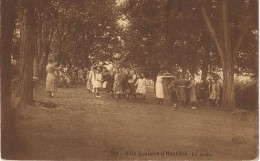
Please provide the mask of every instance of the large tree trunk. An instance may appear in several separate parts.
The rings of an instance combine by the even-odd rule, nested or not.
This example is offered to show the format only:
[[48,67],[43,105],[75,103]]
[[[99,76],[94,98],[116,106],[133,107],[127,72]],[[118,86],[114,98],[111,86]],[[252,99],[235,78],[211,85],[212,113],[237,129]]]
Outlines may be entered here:
[[222,105],[221,103],[222,107],[223,107],[231,111],[235,108],[235,104],[234,89],[234,66],[227,63],[225,67],[223,69],[223,88]]
[[1,50],[2,56],[1,54],[2,59],[1,64],[1,75],[2,73],[1,82],[1,89],[2,101],[1,99],[2,105],[2,109],[3,109],[7,108],[10,104],[11,90],[11,63],[12,40],[15,24],[14,20],[16,15],[14,5],[15,1],[13,0],[3,0],[2,3],[2,24],[1,28],[2,32]]
[[35,32],[36,27],[35,12],[35,6],[30,3],[34,3],[26,1],[28,2],[24,2],[22,10],[22,15],[21,36],[21,45],[20,49],[21,59],[21,64],[19,76],[19,82],[18,86],[17,95],[21,97],[21,105],[24,106],[27,104],[29,104],[33,103],[33,63],[35,54],[36,30]]
[[230,110],[231,110],[235,107],[234,92],[234,67],[235,57],[233,53],[232,51],[231,53],[231,44],[230,33],[228,14],[228,0],[224,0],[219,3],[221,3],[220,7],[221,15],[221,24],[220,28],[222,26],[221,30],[223,30],[223,35],[217,35],[216,33],[216,29],[214,28],[210,18],[206,10],[206,7],[203,1],[201,1],[201,8],[202,14],[210,33],[212,38],[214,41],[221,59],[222,66],[223,70],[223,93],[222,102],[221,106]]
[[10,157],[13,153],[14,149],[14,146],[16,142],[13,136],[15,135],[14,128],[14,115],[11,108],[11,71],[11,59],[12,43],[12,39],[15,26],[15,18],[16,14],[15,5],[16,0],[1,0],[1,4],[2,9],[1,12],[2,19],[1,24],[1,76],[0,81],[1,79],[1,157],[4,159],[10,159]]
[[[240,34],[238,40],[234,44],[234,40],[230,40],[230,25],[229,16],[230,12],[228,9],[229,2],[230,1],[226,0],[219,1],[220,5],[220,12],[221,17],[220,22],[221,26],[219,27],[220,31],[223,31],[223,34],[219,35],[216,34],[216,30],[213,26],[212,20],[207,12],[205,2],[206,1],[200,0],[202,14],[210,33],[212,38],[214,41],[221,59],[221,61],[223,69],[223,89],[222,106],[231,110],[235,107],[234,92],[234,69],[236,58],[242,43],[246,34],[249,30],[249,24],[252,18],[252,12],[249,12],[247,16],[243,16],[242,22],[240,25]],[[255,8],[255,0],[248,4],[254,6]]]
[[230,111],[234,109],[235,107],[234,87],[234,70],[235,62],[234,64],[235,59],[233,54],[231,51],[231,42],[229,28],[228,5],[228,1],[226,0],[224,0],[222,3],[223,22],[224,40],[224,53],[222,62],[223,62],[223,89],[222,107],[229,109]]

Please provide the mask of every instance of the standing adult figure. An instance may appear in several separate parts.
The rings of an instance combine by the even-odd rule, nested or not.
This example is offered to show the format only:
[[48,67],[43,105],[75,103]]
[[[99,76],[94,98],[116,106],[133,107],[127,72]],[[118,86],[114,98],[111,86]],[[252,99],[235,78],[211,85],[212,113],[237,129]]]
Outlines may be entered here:
[[186,82],[183,75],[181,73],[180,78],[178,82],[179,86],[179,100],[182,106],[184,106],[186,101],[186,95],[185,84]]
[[220,102],[221,88],[220,84],[217,79],[216,82],[215,87],[216,91],[215,104],[218,108],[220,106]]
[[114,94],[113,90],[114,80],[114,72],[112,71],[111,70],[107,79],[107,89],[112,99],[113,98],[114,98],[113,92]]
[[86,79],[87,81],[86,88],[91,94],[93,87],[92,88],[91,78],[91,70],[88,70],[86,74]]
[[189,106],[191,101],[190,102],[190,97],[191,89],[186,87],[189,86],[191,81],[190,78],[190,76],[185,76],[185,88],[186,86],[185,91],[186,98],[185,102],[185,106]]
[[164,96],[163,85],[163,78],[167,78],[176,77],[168,73],[163,74],[163,73],[164,72],[160,71],[157,76],[156,85],[155,84],[156,92],[156,97],[158,98],[158,102],[160,105],[163,101]]
[[92,87],[92,92],[95,93],[95,85],[96,79],[95,76],[96,78],[95,72],[95,68],[93,67],[91,67],[90,75]]
[[101,97],[100,94],[100,90],[103,86],[102,83],[103,85],[102,81],[103,82],[102,74],[101,73],[101,69],[97,69],[97,72],[95,76],[96,80],[94,85],[95,87],[96,98],[97,97]]
[[46,71],[47,75],[46,80],[46,92],[48,92],[50,97],[54,97],[54,92],[57,91],[57,85],[55,73],[56,69],[53,59],[50,59],[49,58],[48,63],[46,67]]
[[190,103],[191,101],[192,109],[196,109],[195,105],[196,103],[196,91],[195,84],[195,80],[193,76],[191,76],[190,83],[186,88],[190,89],[189,98]]
[[117,95],[117,100],[119,101],[121,98],[122,93],[123,95],[123,91],[122,76],[121,69],[116,69],[116,72],[114,76],[114,87],[113,85],[114,90],[114,94]]
[[132,100],[135,96],[136,98],[136,88],[135,84],[136,80],[137,76],[136,78],[135,70],[132,70],[130,73],[128,81],[129,87],[130,92],[129,90],[129,95],[128,99],[130,99],[131,96]]
[[216,92],[216,88],[215,79],[214,81],[211,77],[209,85],[209,102],[210,106],[215,106]]

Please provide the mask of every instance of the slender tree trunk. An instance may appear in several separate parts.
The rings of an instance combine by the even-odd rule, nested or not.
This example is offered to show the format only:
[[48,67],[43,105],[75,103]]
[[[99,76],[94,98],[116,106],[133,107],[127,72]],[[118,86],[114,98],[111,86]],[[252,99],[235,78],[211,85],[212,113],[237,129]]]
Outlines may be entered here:
[[6,159],[10,159],[10,155],[12,155],[14,150],[14,146],[16,142],[14,138],[15,133],[14,128],[14,117],[15,117],[12,109],[11,108],[11,69],[11,59],[12,43],[12,39],[15,26],[15,22],[16,12],[15,5],[16,1],[14,0],[2,0],[1,3],[2,10],[1,11],[1,63],[1,69],[0,74],[1,72],[1,79],[0,77],[1,83],[1,158]]
[[33,64],[33,77],[35,77],[39,78],[39,62],[38,58],[35,58],[38,56],[35,56]]
[[36,44],[37,48],[35,52],[35,55],[33,65],[33,77],[38,77],[39,79],[39,60],[40,50],[39,52],[40,48],[40,45],[39,38],[37,35],[37,40]]
[[39,67],[40,63],[40,58],[42,57],[43,53],[42,46],[43,48],[42,31],[42,24],[40,21],[37,26],[37,39],[36,44],[35,46],[37,47],[35,51],[35,55],[33,67],[33,75],[34,77],[38,77],[38,79],[40,75],[39,74],[40,70],[39,72],[40,65]]
[[25,2],[25,3],[22,8],[22,15],[21,36],[21,45],[20,49],[21,59],[21,64],[19,76],[19,82],[17,92],[17,96],[21,97],[21,106],[26,106],[24,105],[33,103],[33,64],[35,53],[36,32],[35,30],[36,26],[35,13],[35,6],[29,2]]
[[54,30],[50,30],[52,31],[44,31],[46,32],[50,32],[46,35],[48,35],[47,38],[44,38],[45,40],[42,45],[43,55],[41,58],[40,62],[38,63],[40,64],[39,67],[39,72],[40,78],[46,77],[45,76],[46,70],[45,68],[47,64],[47,62],[49,55],[52,41],[54,34]]
[[195,56],[193,57],[192,55],[193,60],[192,58],[191,72],[190,72],[193,77],[195,77],[196,67],[196,60],[197,62],[196,58],[196,54],[194,52]]
[[45,68],[47,64],[48,59],[50,51],[50,46],[45,46],[45,54],[42,62],[40,66],[40,74],[41,78],[45,77],[46,75],[46,68]]
[[59,49],[57,59],[58,64],[59,66],[62,62],[62,38],[60,38],[59,41]]
[[209,53],[210,52],[206,51],[203,57],[202,67],[202,71],[201,80],[203,80],[203,82],[206,82],[208,70],[209,62]]
[[156,85],[157,75],[156,75],[152,77],[152,79],[154,83],[153,87],[154,85],[154,93],[156,93]]

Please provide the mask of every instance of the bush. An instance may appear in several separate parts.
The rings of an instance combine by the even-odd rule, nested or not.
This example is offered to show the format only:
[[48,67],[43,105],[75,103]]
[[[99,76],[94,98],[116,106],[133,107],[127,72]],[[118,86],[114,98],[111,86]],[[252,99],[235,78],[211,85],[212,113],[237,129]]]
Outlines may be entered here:
[[236,80],[235,83],[235,95],[236,107],[241,108],[248,110],[257,110],[258,108],[258,81],[256,80],[252,80],[242,81]]

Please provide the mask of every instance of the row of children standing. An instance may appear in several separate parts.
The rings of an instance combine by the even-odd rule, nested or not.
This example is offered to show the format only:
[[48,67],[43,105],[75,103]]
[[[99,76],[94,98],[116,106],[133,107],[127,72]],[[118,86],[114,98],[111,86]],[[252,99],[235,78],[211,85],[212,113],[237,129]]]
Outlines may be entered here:
[[132,99],[137,98],[144,100],[145,99],[146,87],[146,79],[145,79],[143,74],[138,74],[134,69],[122,68],[117,68],[111,69],[109,72],[106,68],[96,67],[92,67],[87,73],[86,80],[87,78],[87,83],[86,87],[88,91],[96,94],[96,97],[101,97],[100,92],[102,88],[105,88],[108,94],[109,93],[112,99],[113,98],[117,98],[118,101],[122,99],[126,99],[128,100]]
[[161,72],[160,72],[157,77],[156,88],[156,96],[158,99],[158,103],[161,104],[163,100],[164,96],[163,86],[159,84],[162,82],[163,78],[172,77],[174,78],[168,86],[170,93],[171,103],[176,107],[178,102],[181,106],[187,106],[191,105],[192,109],[196,109],[196,105],[201,103],[201,99],[203,101],[204,105],[208,103],[212,106],[219,106],[221,102],[221,96],[222,92],[220,84],[217,80],[210,79],[206,82],[200,81],[202,82],[196,83],[194,77],[190,75],[191,76],[185,76],[181,74],[177,75],[176,77],[171,75],[171,74],[166,75]]

